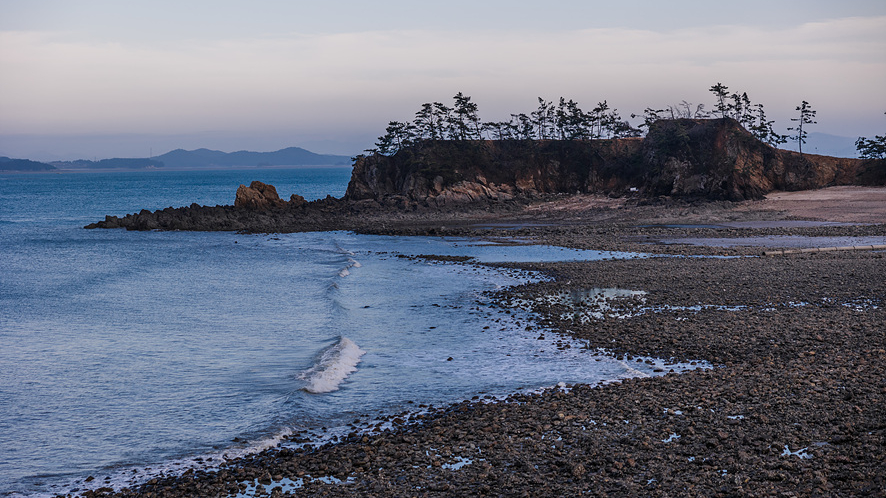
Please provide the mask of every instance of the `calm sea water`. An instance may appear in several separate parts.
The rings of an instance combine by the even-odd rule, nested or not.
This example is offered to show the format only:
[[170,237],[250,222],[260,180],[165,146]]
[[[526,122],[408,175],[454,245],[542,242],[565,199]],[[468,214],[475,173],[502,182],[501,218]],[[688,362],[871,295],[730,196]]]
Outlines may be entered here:
[[237,186],[257,179],[275,185],[283,198],[297,192],[309,199],[343,195],[350,173],[349,167],[282,170],[0,175],[0,495],[68,492],[83,485],[85,476],[96,476],[95,484],[127,485],[155,472],[175,469],[199,456],[251,451],[289,431],[344,424],[360,415],[393,412],[412,406],[408,402],[441,404],[468,398],[479,393],[503,394],[566,382],[596,382],[643,374],[626,364],[577,348],[557,350],[552,335],[541,341],[519,313],[504,314],[488,306],[484,292],[536,279],[538,275],[467,265],[443,264],[397,257],[402,254],[466,254],[486,260],[592,259],[610,255],[553,248],[500,247],[468,240],[366,236],[340,232],[274,235],[86,230],[80,227],[107,215],[191,204],[231,204]]

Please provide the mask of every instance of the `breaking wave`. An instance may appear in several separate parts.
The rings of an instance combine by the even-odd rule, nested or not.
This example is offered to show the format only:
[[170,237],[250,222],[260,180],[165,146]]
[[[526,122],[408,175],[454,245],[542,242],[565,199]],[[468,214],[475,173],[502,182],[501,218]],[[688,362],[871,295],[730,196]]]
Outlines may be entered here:
[[319,355],[315,364],[298,375],[299,379],[306,381],[306,385],[302,388],[307,392],[319,394],[338,390],[341,383],[352,373],[356,371],[361,358],[366,353],[356,343],[345,337],[340,337],[339,341],[323,350]]
[[357,261],[352,258],[348,258],[347,266],[339,271],[339,276],[343,278],[350,275],[350,268],[360,268],[362,265]]

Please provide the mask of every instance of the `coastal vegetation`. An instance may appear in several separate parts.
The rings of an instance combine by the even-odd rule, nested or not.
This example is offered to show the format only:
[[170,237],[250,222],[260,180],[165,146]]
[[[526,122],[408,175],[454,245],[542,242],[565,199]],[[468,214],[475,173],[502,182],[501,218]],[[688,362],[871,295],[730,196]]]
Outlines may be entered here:
[[797,140],[801,147],[808,136],[802,125],[815,124],[811,119],[816,114],[805,100],[799,108],[801,112],[797,135],[792,138],[774,131],[774,120],[767,119],[763,103],[753,103],[746,92],[729,92],[728,87],[719,82],[710,88],[715,97],[714,111],[706,111],[704,104],[695,105],[686,101],[660,109],[646,108],[642,115],[630,114],[631,119],[642,118],[642,122],[635,127],[604,100],[588,111],[583,110],[577,101],[560,97],[555,103],[538,96],[538,107],[530,113],[512,113],[508,120],[483,122],[479,117],[477,104],[461,92],[454,95],[452,107],[439,102],[423,103],[412,121],[390,121],[383,135],[379,137],[374,148],[366,151],[371,154],[391,155],[404,148],[422,141],[519,140],[587,140],[641,137],[648,133],[652,124],[662,120],[732,118],[759,140],[775,147],[787,142],[789,138]]

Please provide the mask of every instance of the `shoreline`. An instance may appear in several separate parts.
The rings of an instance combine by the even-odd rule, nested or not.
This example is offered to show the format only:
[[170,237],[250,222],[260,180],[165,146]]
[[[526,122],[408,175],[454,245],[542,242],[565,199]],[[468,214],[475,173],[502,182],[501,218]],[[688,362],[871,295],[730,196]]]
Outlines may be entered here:
[[[507,289],[498,298],[535,297],[566,289],[613,287],[646,291],[646,301],[665,310],[620,320],[595,320],[583,324],[563,319],[560,307],[538,306],[542,325],[634,361],[637,356],[709,360],[720,368],[595,386],[580,385],[533,394],[516,394],[501,403],[465,402],[447,406],[414,424],[374,436],[353,435],[340,442],[309,450],[271,449],[238,460],[218,472],[199,471],[158,480],[115,496],[179,496],[236,494],[244,481],[258,482],[268,492],[288,481],[303,480],[298,494],[317,496],[465,495],[522,496],[576,495],[588,491],[599,496],[790,496],[883,496],[886,488],[886,416],[882,409],[886,396],[886,253],[854,252],[802,254],[765,258],[664,258],[568,263],[505,264],[545,272],[555,280]],[[742,212],[743,206],[680,206],[610,219],[614,209],[536,215],[533,219],[550,224],[506,230],[470,227],[475,219],[449,224],[400,224],[402,234],[424,234],[434,225],[435,234],[526,237],[568,247],[629,250],[651,247],[664,254],[757,255],[760,247],[716,248],[686,245],[652,245],[636,236],[720,234],[728,235],[883,236],[886,225],[866,225],[737,229],[638,227],[630,219],[719,221],[725,217],[792,219],[790,212]]]
[[[642,315],[638,321],[617,320],[578,326],[568,323],[575,337],[607,345],[630,362],[637,355],[706,357],[721,367],[654,378],[636,378],[599,386],[575,385],[570,390],[552,389],[536,394],[515,394],[498,403],[464,402],[444,407],[414,424],[396,424],[396,430],[375,435],[352,434],[340,442],[306,450],[271,449],[232,462],[219,472],[201,472],[158,480],[134,493],[122,492],[117,496],[189,496],[225,489],[245,481],[267,482],[268,492],[283,479],[304,480],[299,493],[315,496],[458,495],[569,495],[589,488],[597,494],[667,496],[675,495],[780,495],[788,491],[807,496],[877,494],[883,487],[882,449],[886,443],[882,410],[884,358],[882,329],[871,343],[871,326],[886,323],[883,304],[856,303],[860,309],[816,299],[808,306],[772,306],[770,299],[755,299],[746,282],[735,281],[720,289],[712,285],[676,299],[652,296],[655,301],[673,304],[702,302],[715,303],[753,301],[753,309],[737,313],[717,310]],[[649,285],[652,295],[699,275],[707,279],[719,275],[724,259],[662,259],[601,262],[591,273],[587,263],[548,263],[543,266],[576,283],[626,281],[627,287]],[[775,259],[780,268],[794,270],[799,279],[776,286],[768,297],[777,301],[794,298],[794,284],[818,277],[817,266],[826,265],[837,276],[863,268],[881,271],[886,267],[882,254],[857,255],[849,259],[824,255]],[[770,259],[727,259],[749,279],[766,280],[759,268]],[[829,285],[805,297],[835,296],[851,302],[852,294]],[[884,296],[884,283],[874,281],[878,272],[870,272],[863,289]],[[563,281],[531,284],[530,295],[559,288]],[[660,283],[661,273],[637,271],[665,264],[672,278]],[[650,338],[648,331],[659,329],[670,333]],[[348,484],[325,483],[320,477],[330,477]],[[472,460],[457,470],[444,467]]]

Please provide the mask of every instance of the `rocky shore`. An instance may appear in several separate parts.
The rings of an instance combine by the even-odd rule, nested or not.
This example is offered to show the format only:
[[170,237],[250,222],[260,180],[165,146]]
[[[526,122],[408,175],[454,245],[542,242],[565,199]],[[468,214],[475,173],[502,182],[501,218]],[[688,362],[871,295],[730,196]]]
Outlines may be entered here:
[[[579,338],[593,348],[606,348],[631,363],[646,355],[677,360],[704,359],[716,368],[597,386],[575,385],[495,402],[479,398],[412,417],[390,416],[391,429],[372,435],[356,431],[335,444],[297,448],[273,448],[245,458],[227,461],[219,468],[157,478],[135,489],[87,491],[83,496],[232,496],[242,491],[260,495],[347,496],[886,496],[886,465],[886,254],[882,250],[732,258],[668,257],[597,262],[511,265],[545,272],[554,279],[497,293],[497,305],[507,308],[523,298],[533,303],[541,325],[552,332]],[[792,213],[744,203],[633,203],[602,198],[571,198],[548,204],[545,209],[438,217],[418,216],[388,219],[385,226],[367,223],[362,229],[379,233],[470,235],[512,237],[581,248],[629,250],[675,255],[758,255],[762,247],[710,247],[681,244],[662,245],[656,241],[686,237],[886,236],[886,224],[828,226],[788,222]],[[645,291],[644,301],[620,304],[628,318],[574,320],[564,305],[534,298],[559,292],[611,287]]]

